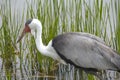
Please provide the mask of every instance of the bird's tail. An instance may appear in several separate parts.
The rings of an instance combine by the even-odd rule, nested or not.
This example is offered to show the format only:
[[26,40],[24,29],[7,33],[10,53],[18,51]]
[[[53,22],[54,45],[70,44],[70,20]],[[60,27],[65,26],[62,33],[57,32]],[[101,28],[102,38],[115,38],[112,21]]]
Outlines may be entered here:
[[114,54],[114,56],[112,60],[111,60],[117,68],[117,71],[120,72],[120,55],[116,54]]

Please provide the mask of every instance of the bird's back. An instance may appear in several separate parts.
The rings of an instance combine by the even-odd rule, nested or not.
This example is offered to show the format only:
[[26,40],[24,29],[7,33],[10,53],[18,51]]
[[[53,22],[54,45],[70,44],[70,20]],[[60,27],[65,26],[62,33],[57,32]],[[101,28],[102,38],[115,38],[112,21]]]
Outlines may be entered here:
[[66,33],[58,36],[53,39],[52,43],[53,43],[52,45],[60,57],[66,61],[67,62],[80,67],[86,68],[90,68],[101,69],[99,70],[103,69],[103,70],[107,69],[111,69],[116,70],[120,69],[120,63],[119,65],[120,60],[120,56],[112,49],[105,44],[105,42],[98,37],[95,36],[91,34],[85,33],[80,33],[74,32],[72,33]]

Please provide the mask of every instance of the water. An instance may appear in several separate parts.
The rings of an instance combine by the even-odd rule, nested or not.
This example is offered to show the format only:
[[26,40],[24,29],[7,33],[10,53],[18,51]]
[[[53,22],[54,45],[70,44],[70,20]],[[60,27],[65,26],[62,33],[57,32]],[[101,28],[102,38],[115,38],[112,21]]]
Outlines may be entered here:
[[[36,0],[28,0],[28,2],[24,0],[8,0],[10,1],[4,0],[0,0],[0,5],[1,5],[0,9],[3,7],[9,11],[9,7],[11,6],[11,19],[13,23],[9,23],[9,28],[11,29],[10,34],[12,34],[12,25],[13,27],[13,32],[20,28],[18,27],[20,26],[21,27],[20,30],[20,32],[16,33],[15,37],[12,40],[16,47],[17,45],[17,50],[14,46],[15,51],[14,52],[14,60],[13,57],[7,57],[12,59],[9,60],[8,58],[7,60],[2,57],[0,59],[0,79],[3,80],[81,80],[79,79],[88,80],[93,80],[94,77],[92,76],[86,76],[88,75],[84,72],[81,72],[81,70],[77,69],[73,66],[67,65],[67,66],[60,64],[54,64],[53,60],[50,59],[43,56],[39,59],[43,59],[45,60],[40,60],[38,59],[40,55],[37,54],[39,54],[35,47],[34,42],[34,41],[29,40],[33,37],[29,37],[30,36],[28,33],[28,38],[27,39],[25,38],[20,42],[22,42],[21,47],[23,48],[20,48],[20,43],[16,45],[15,42],[17,40],[19,33],[21,33],[22,30],[26,19],[31,18],[29,12],[30,14],[30,10],[27,14],[27,9],[28,11],[32,4],[33,10],[34,14],[35,13],[34,17],[37,18],[38,16],[36,15],[37,11],[37,9],[36,5],[39,6]],[[105,17],[107,25],[105,23],[107,30],[108,41],[111,37],[109,36],[113,36],[115,35],[114,32],[115,32],[116,20],[117,17],[115,11],[115,2],[111,0],[104,0],[103,3],[103,7],[110,7],[110,11],[106,12],[106,14],[101,17]],[[71,23],[76,23],[74,20],[76,14],[75,12],[77,11],[76,8],[74,1],[71,0],[67,2],[66,0],[65,1],[63,0],[65,4],[66,10],[65,8],[66,13],[71,14],[67,16],[65,21],[68,26],[68,27],[66,31],[70,32],[69,31],[73,28],[69,27],[70,25],[71,27]],[[118,73],[111,71],[106,71],[107,75],[103,75],[103,76],[107,76],[108,80],[118,80],[120,79],[120,75]],[[48,8],[47,6],[52,6],[52,11],[48,10],[48,14],[50,11],[53,16],[53,20],[55,14],[52,12],[54,12],[53,5],[49,5],[51,4],[49,3],[53,1],[48,1],[48,5],[45,6],[46,1],[41,1],[41,5],[43,6],[43,14],[39,14],[44,16],[47,12],[45,14],[44,10]],[[85,5],[80,6],[82,7],[81,9],[82,12],[79,12],[79,16],[80,14],[81,13],[82,17],[80,17],[84,20],[80,20],[84,22],[82,24],[81,22],[82,28],[84,28],[86,19],[86,13],[85,9],[87,8]],[[63,26],[62,22],[64,18],[62,11],[63,10],[60,6],[60,10],[61,12],[59,17],[59,24],[56,26],[60,26],[58,33],[58,34],[63,32],[64,31],[61,26]],[[95,5],[94,7],[93,5],[95,0],[85,0],[80,3],[84,4],[84,1],[86,2],[86,4],[90,6],[90,10],[92,10],[95,15],[96,13],[94,10]],[[47,20],[45,16],[45,21],[44,20],[41,22],[45,22],[44,24],[45,27],[50,26],[48,25],[47,24]],[[2,18],[0,14],[0,27],[2,24]],[[101,23],[99,26],[102,28],[103,28],[104,24]],[[107,14],[109,14],[110,22],[109,19],[107,17]],[[60,1],[61,0],[58,0],[58,4],[61,4]],[[1,56],[3,54],[1,50],[0,52]],[[44,32],[46,32],[50,30],[48,30],[44,30]],[[69,9],[66,8],[72,8],[72,11]],[[74,31],[75,31],[76,28],[73,27]],[[112,35],[111,34],[111,29],[113,33]],[[42,37],[46,37],[48,35],[46,35]],[[82,73],[85,76],[81,76]],[[98,80],[99,79],[95,77],[96,80]],[[68,2],[72,4],[67,4]],[[48,18],[49,22],[48,23],[50,23],[50,21]],[[73,17],[71,20],[71,16]],[[112,30],[111,28],[110,26],[112,26]],[[78,0],[77,0],[78,2],[80,1]],[[46,41],[48,40],[46,39],[45,39]],[[23,15],[24,12],[24,17]],[[49,17],[48,15],[47,18]],[[104,28],[103,31],[104,33]],[[29,47],[32,46],[34,47]],[[50,65],[53,64],[52,66]]]

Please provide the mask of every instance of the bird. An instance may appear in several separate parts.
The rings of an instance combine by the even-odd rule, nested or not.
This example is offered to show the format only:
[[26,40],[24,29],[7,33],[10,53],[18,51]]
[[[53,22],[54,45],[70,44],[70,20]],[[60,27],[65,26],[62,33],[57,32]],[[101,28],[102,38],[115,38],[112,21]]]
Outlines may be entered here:
[[40,53],[46,56],[53,58],[55,60],[56,60],[65,65],[69,64],[73,65],[78,68],[79,68],[84,71],[95,75],[96,76],[100,78],[100,77],[97,73],[103,70],[111,70],[115,71],[120,72],[120,55],[113,49],[109,46],[100,38],[92,34],[83,32],[68,32],[61,34],[60,34],[49,41],[48,45],[44,45],[42,41],[42,25],[39,19],[34,18],[32,19],[28,19],[25,24],[25,26],[22,33],[20,37],[18,38],[17,43],[20,42],[20,41],[26,33],[31,33],[34,37],[36,45],[37,48]]

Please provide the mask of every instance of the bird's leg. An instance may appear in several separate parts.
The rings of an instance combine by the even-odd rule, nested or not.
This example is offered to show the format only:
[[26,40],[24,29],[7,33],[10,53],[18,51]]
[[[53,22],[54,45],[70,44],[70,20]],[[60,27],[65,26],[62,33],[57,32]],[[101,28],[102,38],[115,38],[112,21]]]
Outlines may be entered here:
[[52,71],[58,70],[58,67],[60,63],[56,60],[52,62],[52,66],[53,66],[51,70]]

